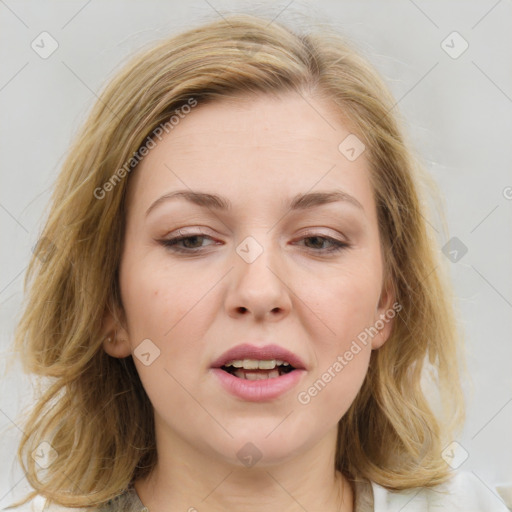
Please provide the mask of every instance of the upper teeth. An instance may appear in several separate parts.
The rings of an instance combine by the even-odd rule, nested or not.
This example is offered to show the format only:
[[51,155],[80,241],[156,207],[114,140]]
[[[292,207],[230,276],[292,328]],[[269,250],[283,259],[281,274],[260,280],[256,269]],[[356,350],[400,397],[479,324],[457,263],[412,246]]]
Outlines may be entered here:
[[246,359],[242,360],[234,360],[229,362],[224,365],[227,366],[232,366],[236,368],[253,369],[266,369],[270,370],[280,365],[289,366],[289,363],[284,361],[278,360],[259,360]]

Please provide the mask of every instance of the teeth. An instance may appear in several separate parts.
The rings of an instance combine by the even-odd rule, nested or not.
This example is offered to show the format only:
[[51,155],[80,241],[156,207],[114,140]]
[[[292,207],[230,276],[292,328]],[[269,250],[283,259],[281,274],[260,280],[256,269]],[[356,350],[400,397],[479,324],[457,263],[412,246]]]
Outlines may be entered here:
[[267,373],[260,373],[248,372],[241,370],[235,370],[234,375],[239,378],[249,380],[262,380],[276,378],[280,376],[278,370],[273,370]]
[[243,360],[237,360],[231,361],[225,364],[225,366],[232,366],[236,368],[253,369],[260,369],[271,370],[278,366],[289,366],[289,363],[281,360],[259,360],[245,359]]

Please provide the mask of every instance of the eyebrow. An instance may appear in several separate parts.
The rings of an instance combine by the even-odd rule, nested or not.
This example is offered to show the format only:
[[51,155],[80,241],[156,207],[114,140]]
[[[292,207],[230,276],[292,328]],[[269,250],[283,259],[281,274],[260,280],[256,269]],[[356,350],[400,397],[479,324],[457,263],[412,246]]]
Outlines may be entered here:
[[[189,190],[179,190],[164,195],[155,200],[149,207],[146,212],[146,216],[160,204],[167,201],[181,198],[186,200],[201,207],[211,209],[222,211],[228,211],[232,209],[232,204],[228,199],[215,194]],[[353,196],[341,190],[333,190],[335,191],[305,193],[294,196],[289,203],[289,207],[292,211],[305,210],[335,202],[343,202],[351,204],[364,212],[362,204]]]

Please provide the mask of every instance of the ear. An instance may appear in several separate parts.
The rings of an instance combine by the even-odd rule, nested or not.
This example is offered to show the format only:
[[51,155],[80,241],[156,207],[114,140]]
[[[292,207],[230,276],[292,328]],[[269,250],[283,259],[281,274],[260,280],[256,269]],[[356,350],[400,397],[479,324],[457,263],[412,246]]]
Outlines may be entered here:
[[399,310],[403,309],[401,305],[395,302],[395,298],[396,296],[392,280],[388,278],[383,286],[378,305],[375,312],[374,326],[380,331],[372,339],[372,351],[381,348],[390,336],[393,324],[393,319]]
[[118,358],[123,358],[128,356],[132,353],[129,334],[123,324],[125,324],[124,315],[121,315],[122,321],[120,320],[115,308],[111,305],[107,305],[104,315],[102,327],[103,348],[108,355]]

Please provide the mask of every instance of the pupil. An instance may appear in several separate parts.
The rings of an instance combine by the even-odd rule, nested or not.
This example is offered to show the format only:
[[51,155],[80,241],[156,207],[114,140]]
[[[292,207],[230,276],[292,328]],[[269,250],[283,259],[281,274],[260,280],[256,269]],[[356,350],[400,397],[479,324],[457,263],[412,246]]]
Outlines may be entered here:
[[324,242],[323,237],[315,236],[308,237],[308,239],[317,242],[312,244],[313,245],[317,248],[322,247]]
[[[190,236],[183,239],[183,242],[187,248],[197,248],[197,240],[202,238],[201,236],[197,235],[193,236]],[[192,240],[196,242],[195,244],[190,242]]]

